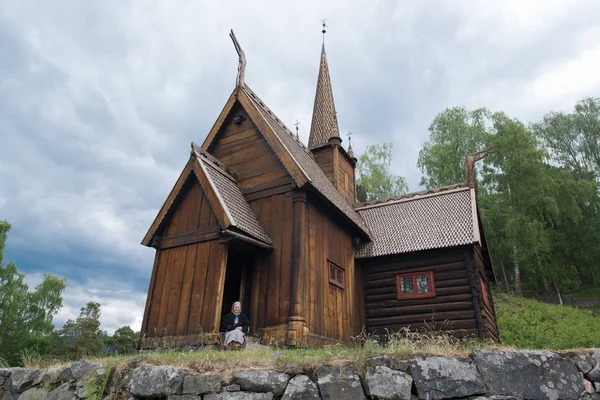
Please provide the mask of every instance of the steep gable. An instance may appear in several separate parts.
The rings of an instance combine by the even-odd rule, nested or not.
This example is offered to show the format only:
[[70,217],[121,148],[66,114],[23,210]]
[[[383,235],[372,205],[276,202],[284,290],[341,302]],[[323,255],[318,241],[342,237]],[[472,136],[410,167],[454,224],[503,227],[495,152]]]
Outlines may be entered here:
[[271,188],[293,184],[292,178],[247,113],[240,103],[236,101],[208,149],[209,153],[221,161],[231,171],[236,175],[238,184],[243,194],[248,194]]
[[[209,233],[237,233],[267,245],[272,243],[244,198],[235,179],[224,170],[220,162],[192,143],[192,152],[191,157],[174,187],[141,243],[147,246],[159,246],[164,247],[165,243],[170,247],[204,239]],[[208,235],[212,239],[214,235]]]

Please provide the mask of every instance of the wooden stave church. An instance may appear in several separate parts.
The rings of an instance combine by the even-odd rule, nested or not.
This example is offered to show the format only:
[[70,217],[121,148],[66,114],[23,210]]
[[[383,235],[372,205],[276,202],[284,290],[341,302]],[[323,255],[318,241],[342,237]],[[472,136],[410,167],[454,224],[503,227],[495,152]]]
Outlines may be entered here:
[[[489,284],[495,280],[479,212],[474,181],[360,204],[356,200],[356,161],[352,149],[342,148],[324,43],[322,47],[309,142],[306,147],[244,82],[245,56],[232,34],[240,59],[236,86],[201,147],[193,143],[190,158],[141,244],[157,249],[142,324],[142,347],[152,347],[164,337],[177,344],[194,344],[217,340],[221,317],[236,299],[241,301],[251,323],[251,332],[271,343],[294,346],[346,341],[362,332],[381,335],[404,328],[419,330],[441,329],[498,341],[499,335]],[[405,285],[418,286],[417,279],[425,280],[426,293],[405,295]]]

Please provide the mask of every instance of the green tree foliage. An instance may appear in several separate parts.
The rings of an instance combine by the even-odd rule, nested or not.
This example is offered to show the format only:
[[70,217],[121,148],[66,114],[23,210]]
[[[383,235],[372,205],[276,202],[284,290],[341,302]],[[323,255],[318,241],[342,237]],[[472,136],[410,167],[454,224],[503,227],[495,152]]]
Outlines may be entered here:
[[429,128],[430,134],[429,141],[425,143],[419,154],[417,165],[423,174],[420,184],[430,188],[449,185],[466,180],[466,171],[464,165],[466,155],[482,149],[487,140],[490,113],[487,109],[482,108],[471,111],[461,107],[452,107],[437,115]]
[[108,349],[111,353],[120,354],[125,354],[134,352],[135,348],[135,340],[139,338],[139,332],[134,332],[130,326],[124,326],[114,331],[113,337],[107,338],[107,345]]
[[100,314],[101,316],[100,304],[96,302],[88,302],[85,307],[80,308],[80,313],[76,320],[69,319],[64,325],[60,335],[73,359],[77,359],[83,356],[98,356],[105,347],[104,342],[107,337],[107,333],[100,329]]
[[543,140],[545,147],[549,149],[555,162],[576,173],[578,177],[592,176],[598,179],[600,175],[600,98],[586,98],[576,103],[574,113],[568,114],[561,112],[552,112],[547,114],[541,122],[532,125],[537,136]]
[[491,113],[483,108],[471,111],[461,108],[447,109],[436,117],[430,129],[430,139],[424,146],[419,155],[418,165],[423,174],[422,183],[429,187],[464,181],[466,176],[464,162],[467,155],[493,144],[494,152],[484,159],[478,175],[478,197],[488,241],[496,266],[506,265],[518,293],[522,277],[525,290],[535,292],[572,290],[583,284],[598,283],[600,279],[600,242],[599,195],[594,150],[597,157],[598,133],[600,125],[598,100],[586,99],[577,105],[575,114],[549,113],[542,122],[529,127],[501,113]]
[[9,231],[11,227],[7,221],[0,221],[0,355],[11,365],[18,365],[21,361],[21,357],[24,352],[33,353],[45,352],[51,338],[53,329],[52,321],[53,317],[62,307],[62,293],[65,287],[65,280],[46,273],[42,282],[31,292],[25,281],[25,275],[19,272],[15,264],[11,262],[5,265],[3,261],[3,253]]
[[385,143],[380,145],[379,144],[367,146],[365,153],[361,155],[358,161],[357,166],[358,177],[357,182],[357,200],[361,202],[389,197],[400,195],[408,191],[408,186],[404,177],[394,175],[391,171],[392,151],[393,147],[393,143]]

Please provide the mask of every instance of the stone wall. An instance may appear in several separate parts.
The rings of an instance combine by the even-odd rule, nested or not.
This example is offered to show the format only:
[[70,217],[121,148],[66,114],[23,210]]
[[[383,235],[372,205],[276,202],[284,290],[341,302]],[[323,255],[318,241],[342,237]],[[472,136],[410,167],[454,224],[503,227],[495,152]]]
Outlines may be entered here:
[[230,399],[243,400],[284,399],[288,400],[333,399],[491,399],[499,400],[520,399],[600,399],[600,351],[560,356],[550,352],[504,352],[476,351],[468,358],[423,357],[411,360],[402,360],[380,355],[367,360],[359,372],[352,366],[322,366],[317,369],[294,375],[272,370],[238,371],[225,382],[220,374],[195,375],[173,367],[143,365],[144,357],[139,357],[116,369],[81,361],[54,370],[28,370],[20,368],[0,369],[0,400],[75,399],[134,399],[209,400]]

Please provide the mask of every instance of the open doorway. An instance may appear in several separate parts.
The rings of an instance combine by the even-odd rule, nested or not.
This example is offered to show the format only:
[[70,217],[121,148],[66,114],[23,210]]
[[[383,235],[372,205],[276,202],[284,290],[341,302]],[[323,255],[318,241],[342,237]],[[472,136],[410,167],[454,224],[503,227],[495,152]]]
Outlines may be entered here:
[[251,291],[253,268],[253,254],[243,250],[231,243],[229,247],[223,296],[223,300],[221,313],[221,317],[229,313],[234,302],[239,300],[242,304],[242,312],[250,318]]

